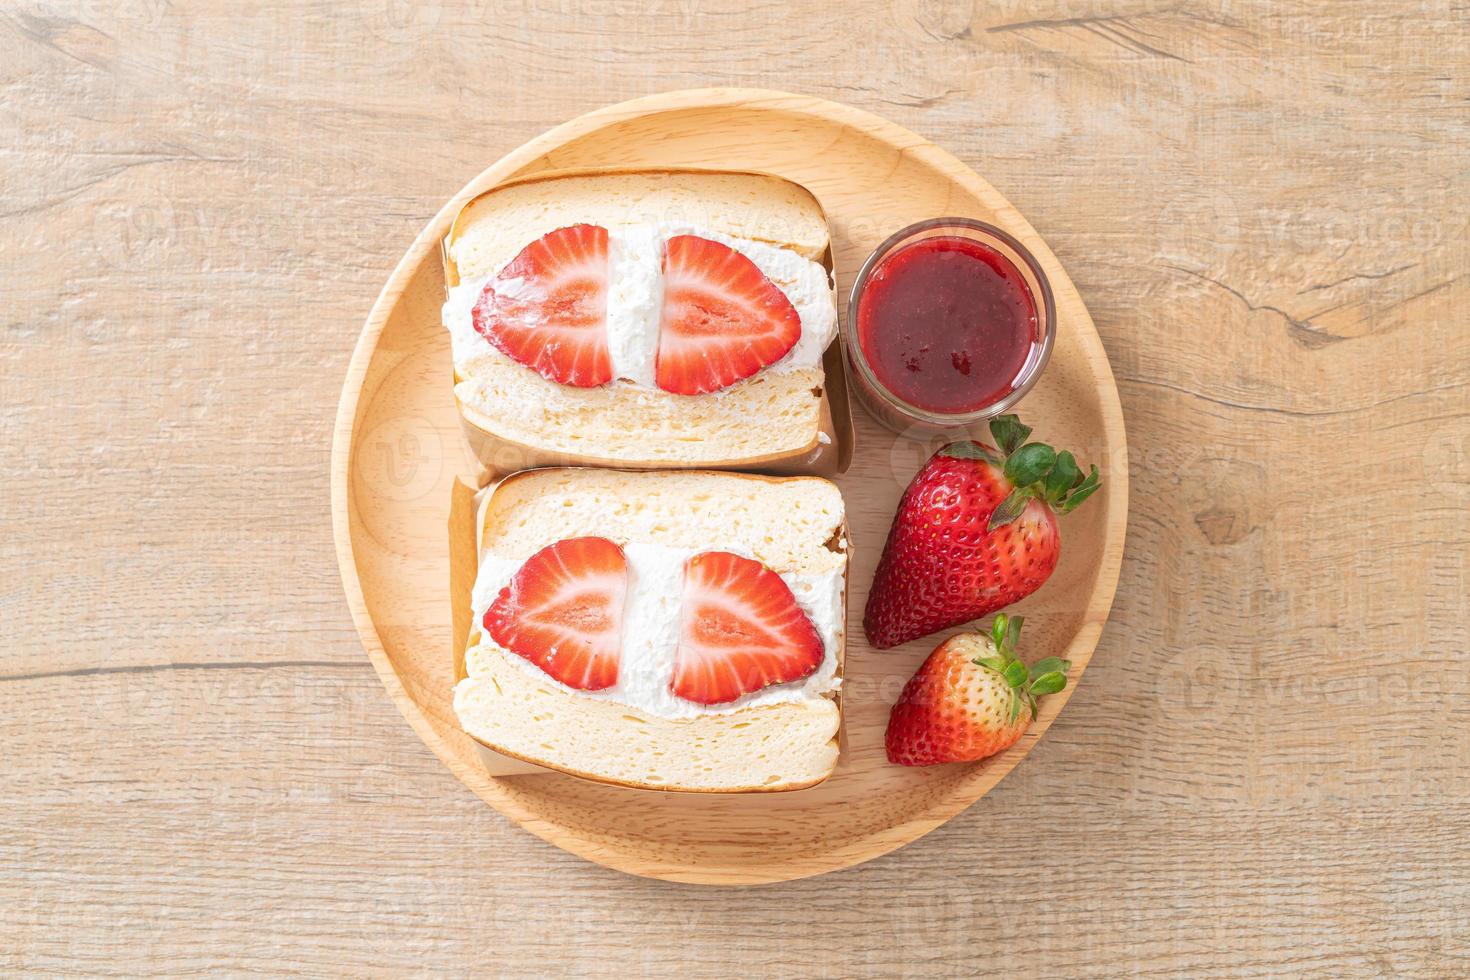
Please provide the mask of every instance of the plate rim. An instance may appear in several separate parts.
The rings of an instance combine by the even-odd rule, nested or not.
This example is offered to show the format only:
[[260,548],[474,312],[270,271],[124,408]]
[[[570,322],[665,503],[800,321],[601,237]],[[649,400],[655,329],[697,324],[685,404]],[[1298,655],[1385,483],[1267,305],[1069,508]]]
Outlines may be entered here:
[[[929,164],[979,198],[997,201],[1006,226],[1016,228],[1040,261],[1060,270],[1075,293],[1075,286],[1047,244],[1019,211],[980,175],[944,148],[878,115],[832,100],[763,88],[718,87],[675,90],[597,108],[554,127],[511,150],[465,184],[419,231],[379,292],[354,346],[338,403],[329,462],[334,545],[345,597],[359,638],[378,677],[403,718],[443,764],[481,799],[542,840],[594,863],[642,877],[701,884],[757,884],[793,880],[844,869],[887,854],[931,832],[974,804],[1013,770],[1043,736],[1081,682],[1081,675],[1050,702],[1023,739],[917,818],[850,839],[792,866],[759,866],[739,873],[638,858],[546,823],[541,814],[524,807],[483,770],[463,763],[435,730],[396,672],[369,609],[358,573],[351,532],[351,463],[356,421],[369,368],[390,312],[429,250],[437,248],[445,226],[468,200],[559,146],[617,122],[679,110],[740,107],[807,114],[859,130]],[[1100,417],[1110,446],[1110,482],[1101,567],[1067,651],[1074,660],[1079,649],[1091,660],[1116,594],[1126,540],[1129,494],[1127,441],[1121,404],[1111,364],[1088,310],[1078,297],[1085,323],[1077,323],[1080,341],[1097,375]]]

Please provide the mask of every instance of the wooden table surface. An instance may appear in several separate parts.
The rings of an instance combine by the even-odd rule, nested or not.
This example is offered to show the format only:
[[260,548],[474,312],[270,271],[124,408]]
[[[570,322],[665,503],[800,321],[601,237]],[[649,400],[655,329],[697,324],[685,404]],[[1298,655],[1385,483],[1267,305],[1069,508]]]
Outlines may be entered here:
[[[1470,156],[1470,10],[1462,4],[1192,2],[788,4],[588,0],[327,5],[0,3],[0,447],[0,606],[7,629],[0,666],[0,968],[9,973],[245,971],[671,975],[1264,974],[1463,976],[1470,974],[1470,327]],[[672,885],[613,873],[541,843],[480,802],[431,756],[392,707],[360,647],[342,597],[330,531],[327,460],[337,394],[359,326],[395,261],[438,206],[493,159],[555,123],[611,101],[673,88],[720,84],[794,89],[876,111],[948,147],[994,183],[1047,238],[1088,302],[1118,375],[1132,452],[1132,525],[1114,614],[1082,686],[1035,753],[980,804],[923,840],[856,870],[744,891]]]

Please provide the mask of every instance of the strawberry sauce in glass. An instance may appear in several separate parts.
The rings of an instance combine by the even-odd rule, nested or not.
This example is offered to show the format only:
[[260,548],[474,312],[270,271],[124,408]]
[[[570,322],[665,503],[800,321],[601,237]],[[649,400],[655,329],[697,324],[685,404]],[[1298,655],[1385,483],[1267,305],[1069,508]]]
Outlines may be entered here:
[[892,236],[875,250],[857,275],[843,332],[848,359],[864,404],[877,419],[896,431],[920,433],[967,426],[1009,410],[1031,387],[1049,357],[1055,334],[1055,313],[1051,290],[1037,261],[1010,234],[983,222],[962,218],[938,218],[912,225]]

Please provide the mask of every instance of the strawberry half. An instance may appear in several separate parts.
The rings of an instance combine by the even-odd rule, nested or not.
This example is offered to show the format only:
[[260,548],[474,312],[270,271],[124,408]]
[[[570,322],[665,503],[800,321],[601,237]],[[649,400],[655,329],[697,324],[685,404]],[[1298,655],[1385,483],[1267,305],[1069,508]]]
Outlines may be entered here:
[[969,632],[951,637],[934,650],[910,680],[892,709],[885,737],[888,761],[901,765],[920,766],[982,759],[1008,748],[1018,740],[1036,716],[1038,697],[1064,689],[1071,662],[1058,658],[1045,658],[1029,668],[1015,657],[1014,645],[1024,618],[1001,615],[996,616],[989,637]]
[[494,279],[487,283],[472,311],[473,326],[487,341],[508,356],[556,383],[579,387],[594,387],[612,381],[613,373],[606,327],[608,280],[608,230],[597,225],[581,224],[552,231],[524,248]]
[[664,257],[664,295],[655,370],[657,386],[673,393],[691,395],[720,390],[750,376],[786,355],[800,338],[800,319],[790,300],[748,257],[723,244],[689,234],[667,240]]
[[722,704],[772,685],[799,680],[815,672],[825,656],[822,640],[781,577],[759,562],[725,552],[711,551],[694,555],[685,563],[679,637],[670,689],[678,697],[700,704]]
[[523,564],[487,610],[482,621],[485,630],[499,646],[530,661],[561,683],[580,690],[602,690],[617,683],[622,640],[622,623],[629,575],[625,555],[619,546],[604,537],[569,538],[541,549]]
[[1096,465],[1085,478],[1070,451],[1058,453],[1044,443],[1023,444],[1031,431],[1013,414],[992,419],[991,430],[1001,449],[972,441],[954,443],[937,452],[916,475],[900,501],[865,609],[864,628],[872,645],[884,649],[984,616],[1032,594],[1050,577],[1059,559],[1060,535],[1055,515],[1071,511],[1100,486]]

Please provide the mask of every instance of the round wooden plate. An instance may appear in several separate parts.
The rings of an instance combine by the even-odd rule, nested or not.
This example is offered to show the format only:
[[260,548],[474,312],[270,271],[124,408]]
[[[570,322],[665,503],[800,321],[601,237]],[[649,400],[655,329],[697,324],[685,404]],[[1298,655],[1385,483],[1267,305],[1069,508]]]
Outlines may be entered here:
[[[470,183],[433,218],[392,273],[366,322],[347,375],[335,429],[332,470],[335,539],[349,605],[368,652],[388,692],[418,734],[468,787],[527,830],[582,857],[631,873],[680,881],[739,885],[790,879],[852,866],[912,841],[974,803],[1022,759],[1060,711],[1087,666],[1112,601],[1122,556],[1127,514],[1127,458],[1120,404],[1106,354],[1073,284],[1034,229],[991,186],[946,151],[881,118],[833,102],[762,90],[710,89],[670,93],[603,108],[558,127],[507,155]],[[627,790],[551,773],[495,778],[486,774],[454,718],[446,523],[452,482],[472,472],[462,444],[452,393],[449,342],[438,315],[443,293],[439,244],[462,203],[504,179],[541,170],[608,165],[686,166],[765,170],[802,182],[820,198],[831,220],[840,305],[864,256],[887,235],[915,219],[965,214],[999,224],[1020,239],[1045,267],[1055,292],[1060,333],[1046,374],[1017,410],[1039,437],[1102,467],[1104,487],[1087,505],[1062,520],[1064,544],[1060,566],[1047,586],[1016,608],[1028,617],[1021,653],[1030,659],[1059,654],[1074,662],[1069,689],[1046,699],[1039,719],[1012,750],[980,763],[908,770],[884,760],[883,733],[890,704],[937,637],[883,653],[868,649],[861,628],[861,608],[902,487],[938,444],[895,438],[854,406],[858,450],[851,471],[840,479],[856,549],[851,569],[842,756],[837,772],[821,786],[795,793],[716,796]]]

